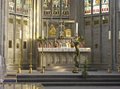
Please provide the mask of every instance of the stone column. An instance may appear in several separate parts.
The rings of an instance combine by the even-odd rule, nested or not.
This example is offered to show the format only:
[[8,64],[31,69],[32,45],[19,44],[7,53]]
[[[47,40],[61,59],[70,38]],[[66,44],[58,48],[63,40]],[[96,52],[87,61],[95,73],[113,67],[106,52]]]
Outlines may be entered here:
[[0,0],[0,82],[4,82],[3,81],[5,74],[5,69],[6,71],[5,67],[4,56],[4,45],[6,44],[4,44],[5,30],[5,16],[6,18],[5,13],[5,4],[6,0]]
[[7,18],[6,9],[6,4],[7,0],[0,0],[0,55],[4,57],[4,47],[5,49],[4,45],[5,47],[4,41],[5,43],[5,35],[6,21],[6,16]]
[[1,35],[2,31],[2,27],[1,29],[2,25],[2,19],[1,21],[2,13],[2,6],[1,1],[3,0],[0,0],[0,55],[1,53],[1,47],[2,49],[1,45],[2,41],[1,43],[2,33]]
[[[6,5],[7,0],[0,0],[0,59],[2,63],[0,64],[3,65],[5,65],[5,54],[4,56],[5,52],[5,38],[6,24],[7,23],[6,20],[7,15],[6,11],[7,13],[6,8],[7,10]],[[6,70],[5,66],[3,66],[2,70],[3,68],[4,72]]]

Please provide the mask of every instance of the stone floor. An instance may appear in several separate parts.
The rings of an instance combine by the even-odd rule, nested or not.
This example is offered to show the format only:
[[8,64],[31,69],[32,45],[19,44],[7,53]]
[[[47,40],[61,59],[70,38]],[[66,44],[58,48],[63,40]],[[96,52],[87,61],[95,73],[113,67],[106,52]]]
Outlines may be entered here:
[[79,86],[74,87],[76,86],[72,87],[65,87],[67,86],[63,87],[45,87],[37,88],[33,87],[33,88],[26,87],[22,87],[22,88],[19,86],[15,87],[11,86],[7,86],[3,88],[1,84],[0,86],[0,89],[120,89],[120,86],[81,86],[77,87]]
[[120,89],[120,86],[111,86],[113,87],[109,86],[83,86],[77,87],[78,86],[74,87],[45,87],[45,89]]

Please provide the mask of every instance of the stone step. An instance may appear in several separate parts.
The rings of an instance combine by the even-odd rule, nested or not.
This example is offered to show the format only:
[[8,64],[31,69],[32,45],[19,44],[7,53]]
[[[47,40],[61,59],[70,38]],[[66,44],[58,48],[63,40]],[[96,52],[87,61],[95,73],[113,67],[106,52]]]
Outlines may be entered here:
[[45,86],[83,86],[81,85],[90,86],[95,86],[99,85],[102,86],[106,85],[111,86],[120,86],[120,75],[88,75],[87,78],[83,78],[82,75],[17,75],[17,82],[37,82],[41,83]]
[[75,78],[71,79],[73,78],[67,79],[64,78],[63,80],[63,78],[59,79],[53,79],[55,78],[51,79],[46,79],[48,78],[43,79],[37,78],[31,79],[25,78],[27,79],[19,79],[16,81],[21,82],[103,82],[101,81],[108,82],[120,82],[120,79],[106,79],[108,78],[104,79],[99,79],[95,78],[97,79],[91,78],[93,79],[73,79]]
[[[24,82],[31,83],[41,83],[45,86],[84,86],[82,85],[87,86],[106,86],[104,85],[109,86],[120,86],[120,77],[119,73],[114,72],[112,73],[108,73],[104,71],[100,72],[102,71],[94,72],[88,72],[88,74],[87,78],[83,78],[83,75],[82,77],[81,72],[77,73],[67,72],[61,72],[63,73],[51,71],[46,71],[45,73],[35,72],[31,74],[24,72],[26,73],[23,73],[15,75],[16,77],[16,81],[12,81],[15,79],[9,79],[9,77],[8,78],[7,80],[6,78],[4,82],[16,82],[20,83]],[[14,78],[14,75],[12,75],[11,74],[11,78],[13,76]],[[9,74],[8,77],[9,76],[10,76]]]
[[17,77],[16,74],[10,74],[6,76],[5,75],[4,82],[16,82],[17,81]]
[[[79,75],[80,74],[74,75],[75,74],[71,75],[46,75],[43,74],[39,75],[17,75],[18,80],[20,78],[83,78],[81,74]],[[120,76],[120,75],[88,75],[87,78],[118,78],[119,80]]]
[[120,82],[40,82],[44,85],[42,86],[120,86]]

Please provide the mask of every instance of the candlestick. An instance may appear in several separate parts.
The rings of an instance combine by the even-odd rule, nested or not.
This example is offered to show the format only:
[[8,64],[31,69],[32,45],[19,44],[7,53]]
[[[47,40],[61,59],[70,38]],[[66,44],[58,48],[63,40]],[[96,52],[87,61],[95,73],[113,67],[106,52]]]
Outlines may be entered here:
[[33,65],[32,60],[32,38],[30,41],[30,55],[29,68],[29,73],[32,73],[32,68],[33,67],[32,63]]
[[78,36],[78,22],[76,22],[76,36]]
[[19,33],[20,39],[19,38],[20,42],[20,51],[19,55],[20,57],[18,61],[19,61],[18,66],[18,68],[17,73],[21,73],[21,62],[23,57],[22,52],[22,30],[20,30],[20,35]]
[[44,39],[44,30],[42,30],[42,39]]

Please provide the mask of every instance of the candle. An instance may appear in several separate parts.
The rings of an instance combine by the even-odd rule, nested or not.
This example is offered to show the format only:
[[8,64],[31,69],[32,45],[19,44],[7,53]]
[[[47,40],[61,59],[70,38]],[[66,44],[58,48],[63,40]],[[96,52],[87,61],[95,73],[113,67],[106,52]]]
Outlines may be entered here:
[[44,30],[42,30],[42,39],[44,39]]
[[108,35],[109,34],[108,40],[109,39],[110,41],[111,37],[111,31],[109,31]]
[[78,22],[76,22],[76,34],[78,37]]

